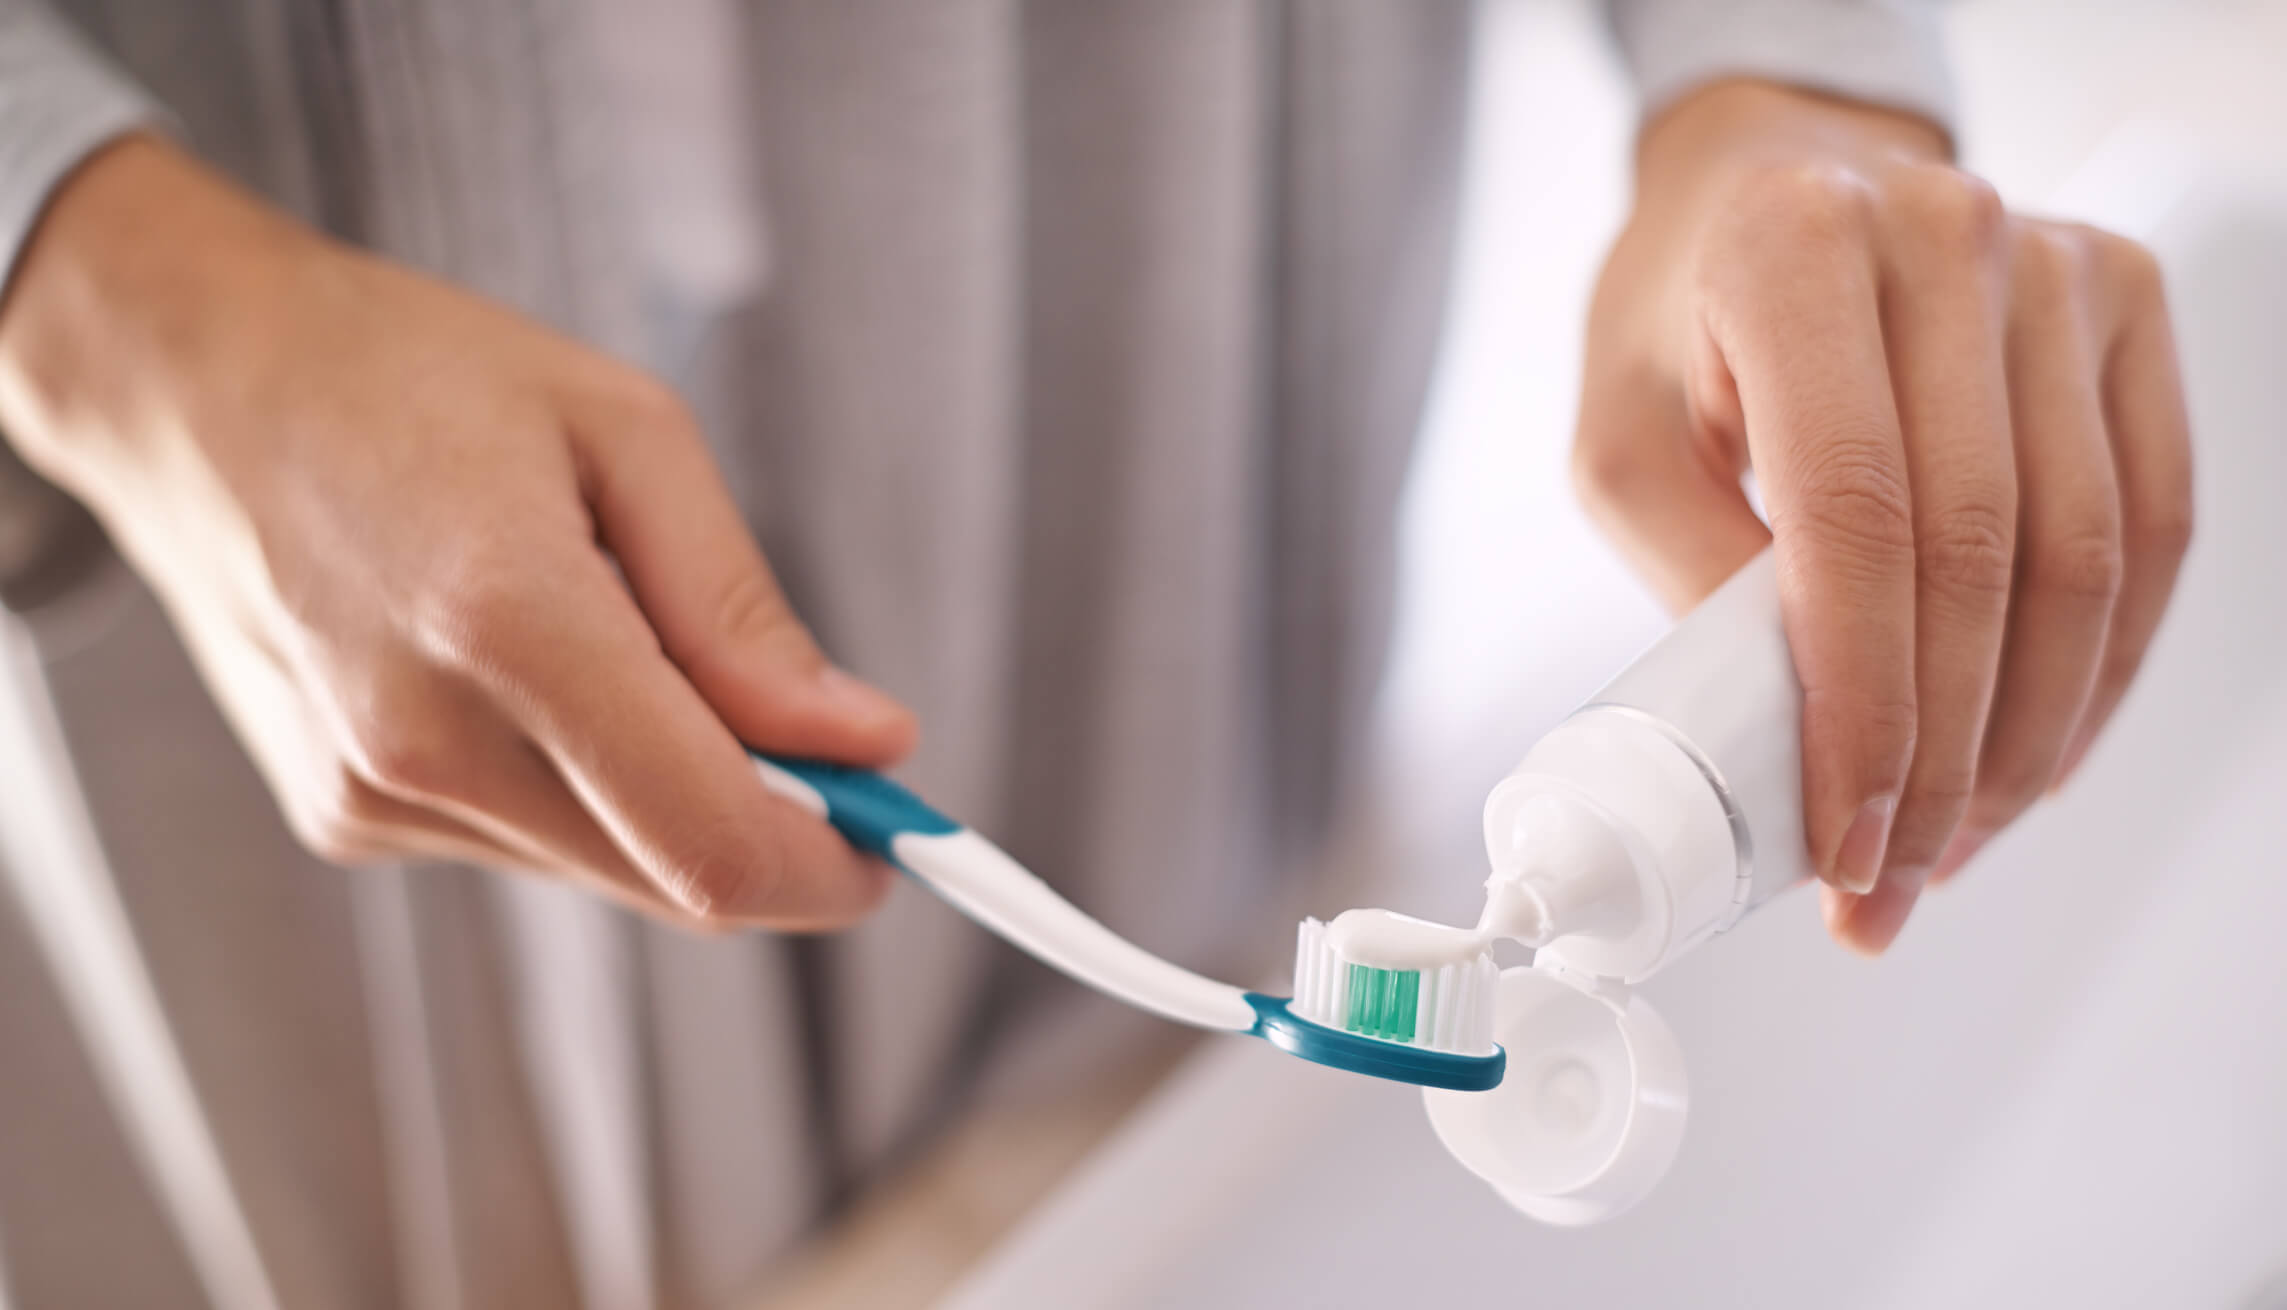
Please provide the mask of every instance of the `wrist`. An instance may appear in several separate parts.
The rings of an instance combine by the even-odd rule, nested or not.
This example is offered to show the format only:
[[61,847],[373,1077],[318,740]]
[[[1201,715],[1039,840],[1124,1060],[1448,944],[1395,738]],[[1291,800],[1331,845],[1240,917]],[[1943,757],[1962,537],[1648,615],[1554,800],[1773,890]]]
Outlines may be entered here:
[[101,148],[60,185],[28,241],[0,309],[0,427],[27,460],[87,499],[106,467],[135,455],[133,434],[164,430],[177,380],[210,372],[218,356],[261,347],[233,324],[240,308],[260,300],[301,252],[323,246],[320,237],[253,199],[158,138],[132,135]]

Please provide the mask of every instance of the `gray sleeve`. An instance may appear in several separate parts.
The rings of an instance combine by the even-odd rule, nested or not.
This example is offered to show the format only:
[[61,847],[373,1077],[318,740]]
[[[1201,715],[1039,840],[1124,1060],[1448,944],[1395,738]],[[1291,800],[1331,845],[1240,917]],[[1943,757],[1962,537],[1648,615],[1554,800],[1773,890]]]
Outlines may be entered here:
[[1917,113],[1952,129],[1953,93],[1934,4],[1924,0],[1608,0],[1608,15],[1647,116],[1699,85],[1727,76],[1755,76]]
[[166,112],[39,0],[0,0],[0,290],[5,288],[22,249],[55,187],[86,157],[105,142],[139,127],[167,127]]

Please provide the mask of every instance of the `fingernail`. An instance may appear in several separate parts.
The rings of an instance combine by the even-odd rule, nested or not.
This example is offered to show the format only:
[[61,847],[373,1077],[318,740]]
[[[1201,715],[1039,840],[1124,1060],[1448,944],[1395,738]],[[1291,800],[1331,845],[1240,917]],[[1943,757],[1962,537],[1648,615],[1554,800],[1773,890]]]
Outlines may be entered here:
[[1844,941],[1854,952],[1868,958],[1879,957],[1892,948],[1910,917],[1919,895],[1919,884],[1913,884],[1914,890],[1907,890],[1908,884],[1901,881],[1893,891],[1887,882],[1883,896],[1865,898],[1845,926]]
[[1880,887],[1868,895],[1859,896],[1827,888],[1826,922],[1830,933],[1835,939],[1858,955],[1872,959],[1885,953],[1895,942],[1915,908],[1928,873],[1927,866],[1916,865],[1890,869],[1882,874]]
[[1879,877],[1897,804],[1896,796],[1884,795],[1865,802],[1852,821],[1837,849],[1827,880],[1847,892],[1863,894],[1873,889]]
[[1870,947],[1858,922],[1863,907],[1873,903],[1870,898],[1839,890],[1831,885],[1822,888],[1822,909],[1825,926],[1833,939],[1854,954],[1868,958],[1880,954],[1880,947]]
[[837,667],[828,665],[818,674],[816,685],[826,703],[838,714],[856,724],[868,725],[901,716],[906,712],[899,703],[878,689]]
[[1992,836],[1992,832],[1964,827],[1956,832],[1941,855],[1931,875],[1931,880],[1941,884],[1949,880],[1980,851]]

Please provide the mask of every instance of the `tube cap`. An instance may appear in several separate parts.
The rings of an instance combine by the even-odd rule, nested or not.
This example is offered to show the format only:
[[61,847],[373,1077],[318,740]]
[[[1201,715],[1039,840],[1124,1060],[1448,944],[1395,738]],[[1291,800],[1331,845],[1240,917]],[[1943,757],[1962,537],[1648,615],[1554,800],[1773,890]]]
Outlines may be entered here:
[[1508,1069],[1499,1087],[1480,1093],[1425,1088],[1424,1097],[1433,1129],[1452,1154],[1520,1211],[1546,1223],[1574,1226],[1597,1223],[1631,1208],[1654,1188],[1672,1164],[1681,1143],[1689,1104],[1684,1058],[1671,1029],[1645,1001],[1616,986],[1597,983],[1562,970],[1538,965],[1505,969],[1498,982],[1494,1039],[1508,1051]]

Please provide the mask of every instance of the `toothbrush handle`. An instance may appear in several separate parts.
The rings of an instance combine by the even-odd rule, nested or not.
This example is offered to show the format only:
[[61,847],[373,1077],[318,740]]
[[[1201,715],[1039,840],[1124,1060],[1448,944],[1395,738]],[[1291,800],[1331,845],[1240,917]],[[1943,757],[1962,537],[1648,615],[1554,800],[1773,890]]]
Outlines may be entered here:
[[[853,846],[905,869],[893,843],[900,834],[943,835],[959,832],[962,826],[926,805],[909,790],[878,772],[833,763],[751,753],[765,782],[773,790],[827,820]],[[773,778],[773,770],[792,779],[811,794],[786,785],[786,778]]]
[[1257,1014],[1240,989],[1191,972],[1147,952],[1095,921],[981,836],[935,811],[897,783],[871,770],[751,753],[761,779],[774,791],[833,825],[852,845],[888,860],[984,927],[1048,965],[1115,998],[1174,1020],[1202,1027],[1246,1031],[1255,1025]]

